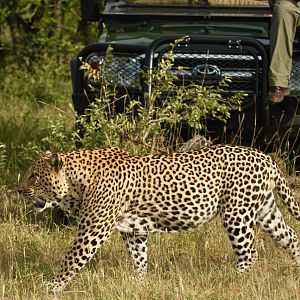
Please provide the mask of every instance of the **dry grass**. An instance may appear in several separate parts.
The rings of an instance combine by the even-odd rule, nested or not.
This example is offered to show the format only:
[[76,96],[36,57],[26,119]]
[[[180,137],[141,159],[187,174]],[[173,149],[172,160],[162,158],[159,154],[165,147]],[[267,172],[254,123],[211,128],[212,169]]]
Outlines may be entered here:
[[[56,295],[46,294],[42,284],[44,280],[49,279],[58,268],[61,260],[75,234],[76,226],[63,226],[53,225],[50,215],[36,216],[27,212],[24,203],[14,195],[10,195],[3,189],[0,195],[0,214],[1,222],[0,247],[1,251],[0,268],[0,299],[102,299],[108,300],[155,299],[171,300],[176,299],[282,299],[300,299],[299,270],[285,251],[277,246],[271,239],[259,230],[257,232],[257,247],[260,259],[250,273],[243,275],[238,274],[234,266],[234,255],[226,235],[223,230],[218,218],[209,224],[191,233],[152,235],[149,242],[149,276],[143,284],[137,283],[133,276],[132,265],[122,241],[117,233],[105,244],[90,263],[74,280],[71,285],[67,287],[66,291]],[[286,213],[286,221],[300,234],[300,223],[295,221]]]

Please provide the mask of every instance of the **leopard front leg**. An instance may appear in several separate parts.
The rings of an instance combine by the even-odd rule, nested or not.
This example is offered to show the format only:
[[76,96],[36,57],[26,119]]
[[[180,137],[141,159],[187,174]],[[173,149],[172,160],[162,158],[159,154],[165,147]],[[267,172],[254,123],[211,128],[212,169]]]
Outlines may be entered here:
[[66,285],[68,284],[78,271],[82,269],[89,260],[93,257],[100,246],[107,240],[115,225],[113,217],[106,214],[106,218],[93,215],[83,217],[80,222],[78,228],[78,234],[72,248],[68,252],[63,261],[61,267],[59,274],[46,284],[47,290],[51,292],[57,292],[63,290]]

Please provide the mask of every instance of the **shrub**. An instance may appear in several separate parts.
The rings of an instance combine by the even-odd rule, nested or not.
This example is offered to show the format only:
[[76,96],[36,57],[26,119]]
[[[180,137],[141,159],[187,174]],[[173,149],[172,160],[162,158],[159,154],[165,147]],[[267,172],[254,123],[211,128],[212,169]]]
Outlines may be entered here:
[[[84,148],[89,148],[97,146],[118,146],[135,153],[168,153],[177,149],[178,145],[182,143],[182,126],[187,125],[193,133],[205,132],[204,122],[208,117],[226,122],[232,110],[239,110],[243,94],[238,94],[224,99],[223,89],[231,79],[225,77],[216,88],[192,83],[177,86],[176,82],[182,74],[174,74],[171,70],[174,64],[173,50],[181,39],[171,44],[171,48],[165,55],[153,73],[145,72],[144,78],[152,84],[152,94],[147,96],[147,105],[142,105],[139,99],[131,99],[129,95],[118,96],[116,87],[111,87],[108,81],[113,53],[112,46],[107,49],[106,58],[100,70],[96,70],[83,61],[82,67],[85,71],[85,76],[95,81],[102,81],[97,92],[98,96],[86,111],[85,115],[79,118],[79,127],[84,126],[84,134],[80,141]],[[116,103],[121,98],[125,99],[124,113],[116,113],[115,107]]]

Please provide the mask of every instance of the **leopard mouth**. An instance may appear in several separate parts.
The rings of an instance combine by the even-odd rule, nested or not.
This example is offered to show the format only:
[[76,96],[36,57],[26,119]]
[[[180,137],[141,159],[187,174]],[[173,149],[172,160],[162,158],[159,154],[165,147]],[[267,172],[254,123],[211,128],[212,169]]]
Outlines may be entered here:
[[38,213],[40,213],[48,208],[52,208],[58,206],[58,203],[55,201],[53,201],[49,202],[44,199],[41,197],[37,198],[36,198],[34,202],[34,206],[33,209]]
[[41,202],[35,202],[34,205],[35,208],[43,208],[45,205],[44,201],[43,203]]
[[39,197],[35,197],[33,203],[33,210],[37,212],[41,212],[47,208],[46,205],[47,204],[45,200],[43,198]]

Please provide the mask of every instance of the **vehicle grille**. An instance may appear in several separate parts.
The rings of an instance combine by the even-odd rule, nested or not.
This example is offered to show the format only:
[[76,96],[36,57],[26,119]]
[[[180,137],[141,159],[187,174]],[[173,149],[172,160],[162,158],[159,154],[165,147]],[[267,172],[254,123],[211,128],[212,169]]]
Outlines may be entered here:
[[[260,93],[260,84],[262,80],[261,69],[261,57],[253,51],[245,51],[229,49],[228,51],[224,50],[202,50],[190,48],[176,50],[173,55],[174,59],[174,64],[170,71],[177,75],[176,85],[186,85],[192,82],[206,86],[219,87],[221,81],[225,78],[230,79],[225,86],[220,87],[223,91],[224,97],[229,96],[239,93],[248,94],[243,99],[243,107],[251,106],[255,101],[255,97]],[[105,60],[105,53],[92,53],[84,60],[100,72],[100,79],[96,81],[90,78],[86,78],[86,88],[105,83],[112,86],[130,88],[142,91],[141,74],[145,58],[144,54],[135,54],[115,53],[108,64]],[[169,49],[165,49],[164,52],[159,52],[155,54],[155,66],[159,65],[159,61],[165,57],[165,52]],[[298,63],[300,71],[300,59]],[[184,71],[178,71],[181,67]]]
[[[232,53],[232,49],[230,53],[215,51],[198,52],[198,50],[188,49],[185,51],[174,51],[174,64],[171,71],[178,75],[178,84],[182,84],[186,85],[192,82],[203,85],[208,86],[218,87],[222,79],[226,78],[230,79],[227,86],[223,86],[221,87],[225,95],[229,96],[238,93],[248,94],[244,99],[244,106],[251,105],[254,101],[254,96],[259,92],[260,72],[260,57],[246,52]],[[183,67],[183,71],[179,72],[179,67]],[[163,58],[164,54],[157,56]]]

